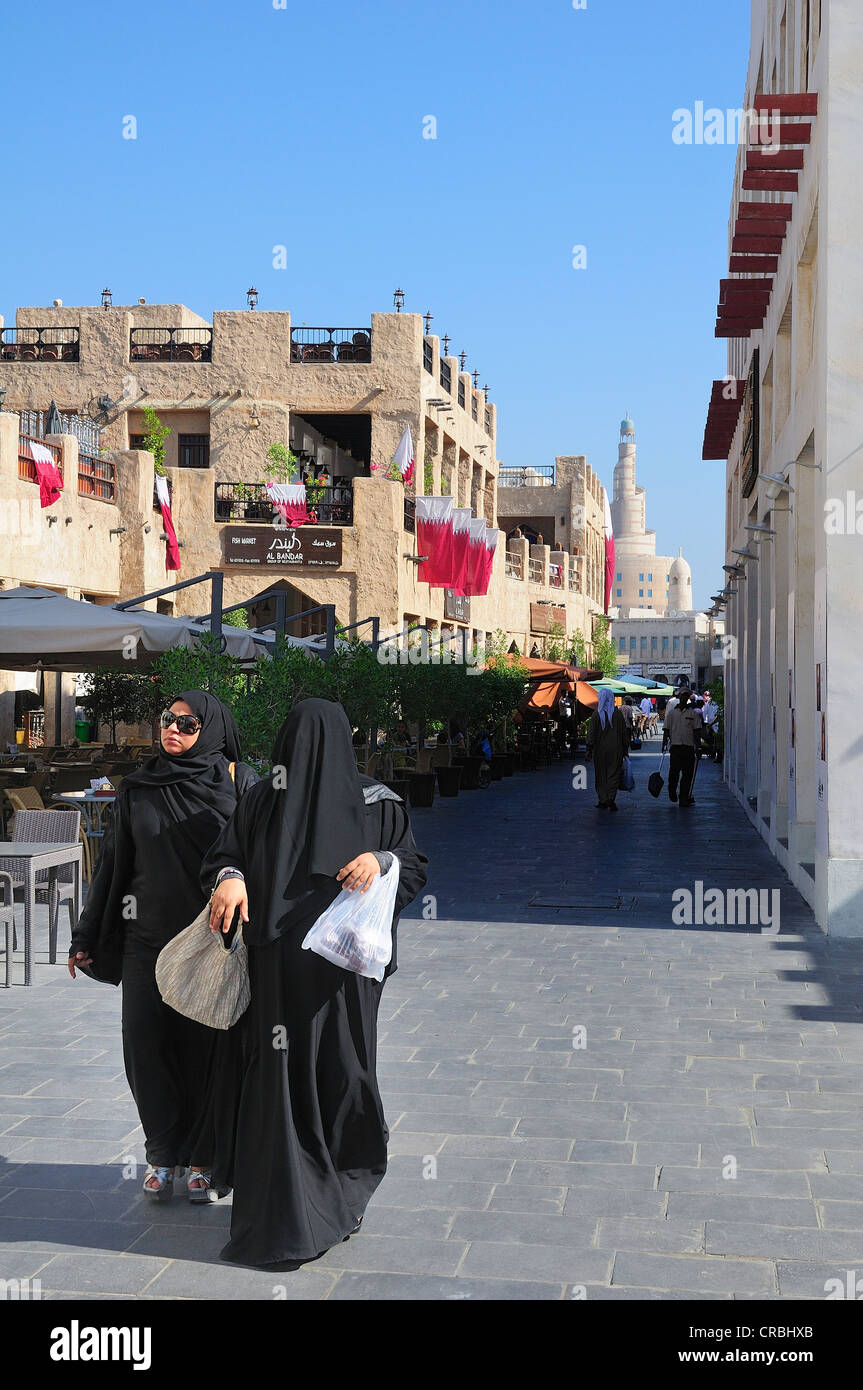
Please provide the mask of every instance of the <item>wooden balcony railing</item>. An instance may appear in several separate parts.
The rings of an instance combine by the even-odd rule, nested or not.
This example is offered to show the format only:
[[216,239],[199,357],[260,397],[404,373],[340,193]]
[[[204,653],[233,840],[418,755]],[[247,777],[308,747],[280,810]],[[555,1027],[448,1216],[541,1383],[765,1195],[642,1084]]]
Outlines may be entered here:
[[42,446],[50,452],[61,476],[63,475],[62,454],[60,447],[25,434],[19,434],[18,478],[38,484],[38,477],[30,446],[32,442]]

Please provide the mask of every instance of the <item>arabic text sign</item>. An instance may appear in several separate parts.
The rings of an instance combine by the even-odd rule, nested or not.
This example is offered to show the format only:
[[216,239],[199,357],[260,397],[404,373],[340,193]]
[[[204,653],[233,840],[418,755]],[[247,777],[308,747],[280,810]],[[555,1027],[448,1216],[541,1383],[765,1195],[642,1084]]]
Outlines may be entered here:
[[339,528],[306,526],[296,528],[257,526],[226,526],[223,531],[223,551],[226,564],[286,568],[339,568],[342,561],[342,534]]

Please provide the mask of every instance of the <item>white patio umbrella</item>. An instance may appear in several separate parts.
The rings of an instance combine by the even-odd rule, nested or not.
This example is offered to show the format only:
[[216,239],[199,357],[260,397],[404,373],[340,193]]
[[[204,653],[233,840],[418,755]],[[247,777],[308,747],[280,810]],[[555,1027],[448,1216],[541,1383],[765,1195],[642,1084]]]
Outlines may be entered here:
[[[0,669],[13,670],[87,671],[104,666],[137,670],[148,667],[161,653],[175,647],[195,648],[208,624],[140,609],[124,610],[73,599],[33,585],[10,590],[0,590]],[[227,626],[223,630],[227,652],[243,661],[253,662],[258,655],[268,653],[271,644],[246,630]]]

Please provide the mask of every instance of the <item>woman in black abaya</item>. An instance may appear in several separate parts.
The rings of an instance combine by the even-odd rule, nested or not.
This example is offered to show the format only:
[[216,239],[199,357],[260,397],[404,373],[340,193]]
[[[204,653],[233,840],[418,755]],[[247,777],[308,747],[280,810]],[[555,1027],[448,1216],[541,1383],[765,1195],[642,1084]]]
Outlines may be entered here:
[[187,1194],[194,1203],[210,1199],[211,1140],[203,1129],[209,1075],[218,1033],[181,1015],[162,1002],[154,977],[158,952],[199,914],[208,897],[199,884],[202,858],[236,808],[238,795],[258,780],[253,770],[239,761],[239,737],[232,714],[216,698],[201,690],[182,691],[161,717],[161,751],[122,781],[83,911],[72,937],[68,967],[74,979],[77,967],[98,980],[123,985],[122,1024],[125,1070],[145,1135],[148,1167],[144,1182],[146,1196],[158,1201],[172,1195],[174,1168],[191,1166]]
[[383,984],[340,968],[300,945],[312,923],[345,887],[360,893],[398,857],[400,874],[393,925],[393,955],[386,974],[395,970],[397,915],[424,886],[426,858],[416,848],[401,798],[356,770],[348,721],[340,704],[311,698],[294,706],[282,727],[273,750],[273,773],[246,797],[206,858],[202,873],[206,887],[222,872],[213,897],[211,925],[224,931],[240,908],[248,950],[252,1003],[241,1021],[243,1054],[236,1067],[219,1069],[214,1109],[217,1131],[214,1182],[234,1187],[231,1239],[221,1258],[238,1263],[261,1265],[313,1259],[357,1229],[368,1201],[386,1172],[388,1133],[376,1076],[376,1023]]

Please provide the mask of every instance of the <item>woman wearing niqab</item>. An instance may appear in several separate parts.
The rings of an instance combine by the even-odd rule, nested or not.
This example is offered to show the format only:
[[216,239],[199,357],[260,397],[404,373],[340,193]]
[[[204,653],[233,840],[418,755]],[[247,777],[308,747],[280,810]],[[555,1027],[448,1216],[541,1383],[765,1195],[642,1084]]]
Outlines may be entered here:
[[242,1031],[241,1046],[217,1075],[213,1112],[216,1129],[214,1182],[234,1187],[231,1238],[221,1257],[236,1263],[263,1265],[313,1259],[357,1230],[370,1197],[386,1173],[388,1133],[376,1076],[377,1016],[383,983],[352,973],[301,947],[308,929],[345,886],[358,892],[398,857],[400,874],[393,924],[393,953],[386,975],[395,971],[397,916],[424,885],[426,859],[416,848],[403,802],[388,789],[357,772],[347,716],[336,702],[310,698],[295,705],[282,726],[273,749],[273,773],[246,796],[203,863],[202,880],[208,888],[220,870],[241,872],[245,882],[229,876],[216,887],[211,922],[225,929],[240,903],[248,952],[251,1004],[237,1026]]
[[630,736],[626,722],[619,709],[615,708],[613,691],[603,687],[599,692],[599,705],[590,718],[587,735],[587,749],[593,756],[595,783],[598,800],[597,809],[618,810],[615,797],[620,787],[623,773],[623,759],[628,750]]
[[[182,691],[163,717],[159,752],[121,782],[83,911],[71,939],[69,973],[79,970],[104,983],[122,984],[122,1027],[125,1070],[144,1131],[148,1168],[143,1187],[148,1196],[159,1201],[172,1195],[174,1168],[192,1167],[187,1190],[191,1201],[209,1200],[211,1155],[200,1127],[206,1113],[208,1077],[218,1033],[179,1014],[162,1001],[154,977],[159,950],[198,916],[208,898],[199,881],[202,859],[236,808],[238,797],[259,779],[252,769],[240,761],[239,736],[232,714],[216,697],[196,689]],[[182,732],[177,715],[186,729],[197,722],[197,732]]]

